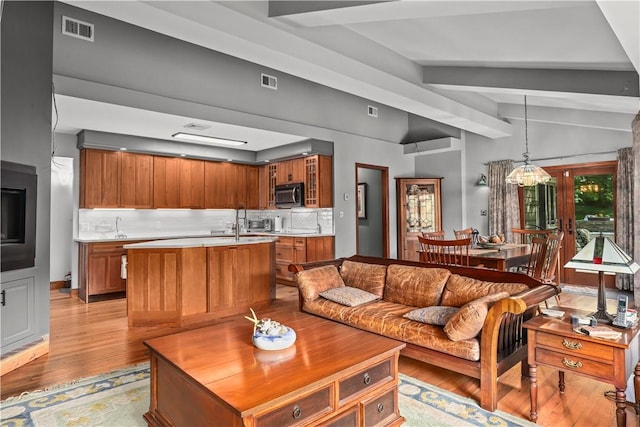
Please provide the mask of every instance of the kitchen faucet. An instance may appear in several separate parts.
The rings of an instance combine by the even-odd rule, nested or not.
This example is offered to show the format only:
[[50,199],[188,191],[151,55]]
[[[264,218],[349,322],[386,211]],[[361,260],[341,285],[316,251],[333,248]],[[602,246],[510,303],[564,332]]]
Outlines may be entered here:
[[115,220],[116,233],[115,238],[126,238],[127,236],[119,231],[118,223],[123,219],[121,217],[117,216]]
[[[239,220],[242,219],[243,221],[243,225],[246,229],[246,222],[247,214],[246,209],[245,207],[241,205],[236,209],[235,222],[235,240],[239,242],[240,236],[240,224]],[[244,210],[244,216],[242,217],[241,218],[239,214],[240,210]]]

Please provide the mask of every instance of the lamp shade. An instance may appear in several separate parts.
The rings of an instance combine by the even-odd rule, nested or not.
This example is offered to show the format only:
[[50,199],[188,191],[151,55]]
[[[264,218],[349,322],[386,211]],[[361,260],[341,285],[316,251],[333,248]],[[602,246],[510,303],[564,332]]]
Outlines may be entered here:
[[537,166],[526,163],[514,169],[506,178],[506,183],[511,184],[516,184],[520,186],[531,186],[548,182],[552,177],[543,169]]
[[598,236],[589,241],[587,245],[573,257],[570,261],[565,264],[564,268],[572,268],[584,270],[620,273],[633,274],[639,270],[640,266],[635,262],[614,242],[607,237],[602,236]]

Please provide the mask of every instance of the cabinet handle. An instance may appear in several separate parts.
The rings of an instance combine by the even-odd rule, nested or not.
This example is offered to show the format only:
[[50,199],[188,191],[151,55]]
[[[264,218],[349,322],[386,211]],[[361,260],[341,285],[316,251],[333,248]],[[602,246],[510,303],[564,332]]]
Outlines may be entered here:
[[385,408],[384,409],[384,404],[382,403],[378,403],[377,408],[378,413],[383,413]]
[[580,349],[583,347],[581,342],[578,342],[570,341],[565,338],[564,340],[563,338],[562,345],[565,347],[569,349],[576,350]]
[[569,368],[575,369],[583,367],[582,362],[569,360],[565,357],[562,362],[563,364]]
[[300,418],[302,414],[302,409],[297,405],[295,405],[293,409],[292,414],[293,418],[296,419]]
[[2,290],[1,293],[1,304],[2,306],[6,306],[6,290]]
[[363,380],[364,384],[369,385],[371,382],[371,378],[369,374],[367,373],[365,373],[363,377]]

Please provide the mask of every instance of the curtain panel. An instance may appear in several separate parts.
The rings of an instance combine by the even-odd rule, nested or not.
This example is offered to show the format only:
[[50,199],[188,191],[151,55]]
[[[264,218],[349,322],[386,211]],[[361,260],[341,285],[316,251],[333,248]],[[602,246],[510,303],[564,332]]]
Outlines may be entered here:
[[[634,155],[632,146],[618,150],[616,200],[616,231],[615,242],[628,254],[633,257],[634,249],[634,205],[633,201],[634,189]],[[634,291],[634,275],[624,274],[616,274],[616,287],[621,290]]]
[[519,215],[518,186],[506,183],[506,177],[514,168],[512,160],[490,161],[488,167],[489,205],[488,203],[489,234],[504,234],[507,242],[513,242],[512,228],[520,228]]

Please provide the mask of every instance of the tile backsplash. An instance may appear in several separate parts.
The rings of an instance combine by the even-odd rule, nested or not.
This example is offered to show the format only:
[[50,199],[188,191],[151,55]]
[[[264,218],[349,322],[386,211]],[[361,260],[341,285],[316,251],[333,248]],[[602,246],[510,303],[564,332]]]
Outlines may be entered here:
[[[119,233],[124,235],[128,238],[158,238],[188,236],[207,235],[213,233],[223,233],[229,223],[235,223],[236,210],[230,209],[219,209],[213,210],[193,209],[80,209],[78,213],[78,240],[113,239]],[[295,208],[293,209],[267,210],[247,210],[247,219],[253,219],[274,218],[279,215],[283,220],[283,232],[302,232],[315,233],[320,227],[320,233],[324,235],[333,235],[333,208],[321,209]]]

